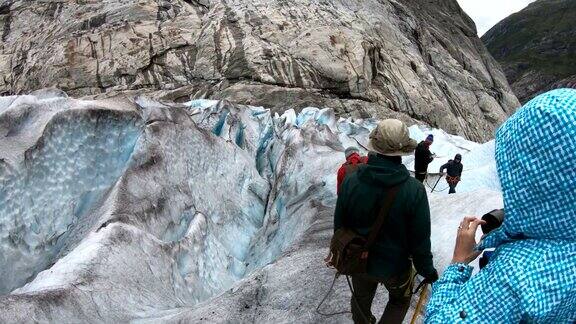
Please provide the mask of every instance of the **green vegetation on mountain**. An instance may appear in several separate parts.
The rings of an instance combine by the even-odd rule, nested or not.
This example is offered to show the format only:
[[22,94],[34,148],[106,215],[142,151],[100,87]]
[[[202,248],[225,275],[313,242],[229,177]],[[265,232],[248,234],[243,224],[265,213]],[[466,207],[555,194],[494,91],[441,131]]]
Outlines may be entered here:
[[551,88],[573,86],[576,81],[576,0],[540,0],[533,3],[523,10],[510,16],[502,21],[485,34],[482,39],[491,53],[501,64],[516,94],[522,102],[526,102],[534,96]]

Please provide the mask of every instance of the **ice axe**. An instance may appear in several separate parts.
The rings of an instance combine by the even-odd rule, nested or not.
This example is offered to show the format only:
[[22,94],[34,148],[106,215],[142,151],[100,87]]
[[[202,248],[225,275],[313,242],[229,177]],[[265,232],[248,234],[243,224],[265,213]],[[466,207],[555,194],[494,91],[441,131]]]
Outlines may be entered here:
[[420,313],[424,303],[425,298],[426,300],[427,294],[427,289],[428,285],[427,284],[422,287],[421,293],[420,293],[418,302],[411,320],[410,323],[411,324],[415,324],[418,317],[419,312]]
[[433,187],[431,191],[431,193],[433,193],[440,180],[442,179],[442,176],[440,176]]

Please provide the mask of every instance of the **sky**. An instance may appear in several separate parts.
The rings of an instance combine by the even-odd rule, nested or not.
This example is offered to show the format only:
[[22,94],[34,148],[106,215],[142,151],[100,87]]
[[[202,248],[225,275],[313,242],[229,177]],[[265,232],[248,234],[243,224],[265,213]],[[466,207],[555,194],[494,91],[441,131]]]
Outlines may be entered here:
[[475,22],[477,27],[479,36],[481,36],[500,21],[510,15],[521,10],[536,0],[458,0],[460,5]]

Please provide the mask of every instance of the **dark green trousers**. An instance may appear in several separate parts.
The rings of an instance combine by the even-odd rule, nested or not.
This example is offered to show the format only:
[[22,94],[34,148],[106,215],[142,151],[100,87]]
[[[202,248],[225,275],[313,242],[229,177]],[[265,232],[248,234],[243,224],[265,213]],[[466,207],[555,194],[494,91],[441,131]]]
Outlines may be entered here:
[[378,284],[383,283],[389,294],[389,299],[384,312],[378,323],[385,324],[401,324],[410,306],[411,294],[414,283],[414,271],[411,267],[407,272],[393,276],[385,280],[367,275],[352,275],[352,284],[354,293],[351,299],[351,307],[354,323],[360,324],[376,323],[376,318],[372,315],[371,308]]

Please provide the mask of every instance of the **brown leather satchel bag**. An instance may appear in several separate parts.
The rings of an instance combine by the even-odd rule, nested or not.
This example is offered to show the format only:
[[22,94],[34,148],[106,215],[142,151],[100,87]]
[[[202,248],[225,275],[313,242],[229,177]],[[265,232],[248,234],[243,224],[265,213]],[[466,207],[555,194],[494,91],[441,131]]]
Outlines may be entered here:
[[379,233],[381,228],[389,213],[399,188],[398,186],[389,189],[386,194],[383,206],[382,206],[377,219],[371,229],[367,239],[349,228],[340,228],[334,234],[331,241],[330,249],[332,256],[331,263],[336,269],[339,274],[348,275],[366,273],[369,254],[370,249],[374,243]]

